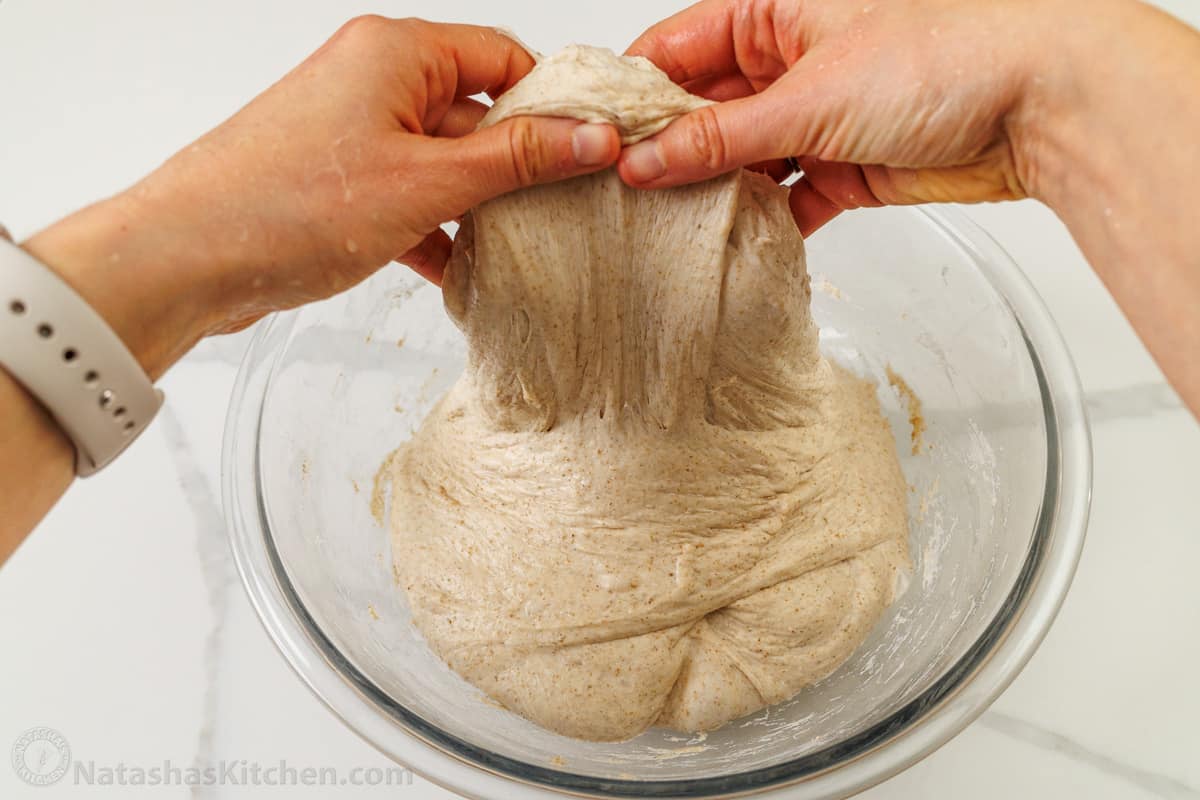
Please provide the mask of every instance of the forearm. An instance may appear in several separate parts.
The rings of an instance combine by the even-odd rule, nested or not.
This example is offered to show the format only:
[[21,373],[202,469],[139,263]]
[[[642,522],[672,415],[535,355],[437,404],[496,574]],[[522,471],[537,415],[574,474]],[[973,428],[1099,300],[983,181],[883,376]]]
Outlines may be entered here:
[[1200,34],[1157,10],[1133,3],[1105,4],[1097,10],[1104,18],[1063,36],[1064,53],[1048,54],[1073,66],[1071,74],[1055,85],[1053,80],[1030,86],[1035,100],[1024,112],[1031,128],[1038,130],[1029,189],[1058,213],[1165,373],[1194,412],[1200,415],[1200,235],[1195,195],[1200,182]]
[[69,486],[74,476],[73,462],[74,452],[70,441],[37,401],[0,368],[0,565],[10,556],[27,534]]
[[[111,325],[153,380],[157,378],[194,344],[204,330],[207,300],[187,275],[197,275],[186,263],[172,262],[170,243],[158,242],[153,223],[138,220],[134,201],[123,195],[84,210],[44,230],[22,244],[25,249],[66,280]],[[69,486],[74,477],[74,450],[69,439],[39,403],[16,381],[0,368],[0,564],[8,557]]]

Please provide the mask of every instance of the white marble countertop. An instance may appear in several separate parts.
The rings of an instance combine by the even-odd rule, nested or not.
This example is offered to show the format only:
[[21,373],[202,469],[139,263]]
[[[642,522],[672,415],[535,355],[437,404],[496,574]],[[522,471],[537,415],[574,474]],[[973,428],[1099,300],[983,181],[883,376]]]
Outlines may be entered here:
[[[74,757],[99,763],[203,765],[223,759],[333,767],[386,766],[390,763],[345,728],[301,685],[264,634],[241,588],[229,555],[218,490],[220,441],[227,399],[247,338],[240,336],[204,342],[162,381],[169,403],[145,437],[107,473],[76,486],[0,573],[0,612],[4,633],[0,671],[0,749],[34,725],[52,726],[68,738]],[[1200,425],[1185,411],[1055,217],[1034,203],[967,209],[1025,268],[1054,313],[1071,347],[1087,391],[1096,447],[1092,523],[1076,582],[1051,633],[1021,677],[978,722],[924,762],[864,795],[873,798],[1200,798],[1200,693],[1197,689],[1200,533]],[[0,128],[0,216],[19,237],[80,205],[123,187],[231,112],[312,50],[347,17],[365,11],[507,25],[544,50],[577,40],[621,48],[642,28],[683,5],[669,0],[624,0],[551,6],[535,2],[248,0],[107,0],[0,0],[0,74],[6,77]],[[73,785],[69,778],[46,790],[27,786],[0,765],[0,797],[132,795],[129,788]],[[348,789],[340,796],[445,798],[453,795],[416,778],[406,787]],[[224,786],[210,790],[152,789],[147,796],[243,797],[307,791]],[[1200,4],[1176,0],[1171,10],[1200,25]]]

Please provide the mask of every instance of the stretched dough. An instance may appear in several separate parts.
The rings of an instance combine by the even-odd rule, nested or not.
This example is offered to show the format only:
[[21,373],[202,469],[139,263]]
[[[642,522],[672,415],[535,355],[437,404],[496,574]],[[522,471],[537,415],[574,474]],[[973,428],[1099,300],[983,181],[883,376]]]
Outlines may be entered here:
[[[787,698],[834,670],[862,642],[892,598],[897,575],[908,566],[905,491],[890,430],[880,414],[874,389],[820,356],[802,240],[790,216],[785,191],[763,176],[740,171],[697,185],[653,192],[631,190],[611,171],[514,193],[481,205],[463,222],[445,278],[444,303],[469,343],[469,367],[395,460],[391,517],[396,569],[420,631],[451,667],[506,707],[564,735],[595,740],[625,740],[654,725],[699,732]],[[613,121],[633,141],[700,103],[643,60],[575,46],[543,62],[496,105],[484,124],[530,111]]]

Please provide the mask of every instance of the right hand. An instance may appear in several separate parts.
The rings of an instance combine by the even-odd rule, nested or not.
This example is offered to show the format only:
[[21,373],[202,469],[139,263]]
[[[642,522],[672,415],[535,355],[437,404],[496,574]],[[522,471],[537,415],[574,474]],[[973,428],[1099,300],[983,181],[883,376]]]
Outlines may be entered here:
[[625,182],[639,188],[660,188],[704,179],[742,166],[796,156],[806,175],[791,192],[791,207],[805,236],[844,209],[889,204],[990,201],[1022,198],[1035,193],[1031,127],[1039,112],[1034,103],[1055,81],[1043,55],[1070,38],[1066,4],[1053,0],[790,0],[706,0],[647,30],[627,52],[647,57],[689,90],[722,102],[683,116],[655,138],[624,151],[618,166]]
[[846,209],[887,204],[990,201],[1034,197],[1056,211],[1183,398],[1200,418],[1200,238],[1195,223],[1195,187],[1200,184],[1195,132],[1200,129],[1200,33],[1150,5],[1132,0],[705,0],[646,31],[628,51],[647,57],[689,90],[719,102],[677,119],[657,136],[623,151],[617,166],[631,187],[658,188],[696,181],[745,166],[752,166],[797,156],[805,176],[791,188],[790,207],[804,236]]

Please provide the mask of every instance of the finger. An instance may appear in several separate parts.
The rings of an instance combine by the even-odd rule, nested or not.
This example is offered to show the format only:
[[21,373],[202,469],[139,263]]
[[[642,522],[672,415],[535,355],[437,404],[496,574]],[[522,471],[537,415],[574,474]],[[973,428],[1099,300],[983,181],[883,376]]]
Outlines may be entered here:
[[449,138],[457,138],[474,132],[488,110],[487,106],[468,97],[454,102],[437,123],[433,126],[431,131],[434,136]]
[[791,189],[789,195],[789,206],[801,235],[806,238],[841,213],[843,209],[831,201],[810,184],[806,178],[801,178]]
[[626,149],[621,155],[619,166],[621,176],[629,185],[641,188],[660,188],[703,180],[753,163],[784,158],[794,154],[820,152],[819,129],[831,127],[822,121],[836,101],[835,95],[822,97],[801,72],[792,72],[785,81],[778,82],[761,93],[701,108],[679,118],[658,135]]
[[750,165],[747,169],[765,174],[772,178],[777,183],[781,183],[793,174],[793,170],[787,160],[781,159],[775,159],[770,161],[760,162]]
[[581,123],[574,120],[526,116],[513,118],[457,139],[422,139],[411,158],[414,173],[422,175],[421,188],[431,200],[430,213],[438,216],[425,221],[432,225],[457,216],[484,201],[517,189],[594,172],[612,165],[620,153],[620,140],[616,129],[609,125]]
[[[748,79],[741,75],[728,75],[714,78],[701,78],[684,84],[683,88],[692,94],[717,102],[723,102],[753,95],[758,91]],[[792,175],[792,169],[783,158],[749,164],[746,169],[768,175],[777,182],[781,182]]]
[[536,60],[515,39],[492,28],[471,25],[423,23],[420,42],[427,47],[435,47],[439,54],[452,57],[457,69],[456,96],[461,98],[480,93],[486,93],[494,97],[510,88],[533,68]]
[[868,174],[868,170],[885,169],[877,167],[866,167],[850,163],[824,161],[809,157],[803,157],[797,160],[804,173],[804,180],[840,209],[847,210],[865,207],[877,207],[891,203],[877,195]]
[[810,158],[803,158],[799,160],[805,175],[790,189],[789,205],[802,235],[807,237],[845,210],[867,207],[876,207],[884,204],[875,194],[863,168],[853,164],[822,161]]
[[1005,156],[988,153],[978,163],[936,168],[900,168],[874,164],[858,166],[853,164],[823,161],[811,158],[799,159],[807,181],[823,195],[843,210],[864,207],[956,202],[963,203],[988,202],[1021,199],[1027,194],[1013,176],[1015,171],[995,162]]
[[440,286],[445,266],[450,254],[453,242],[447,233],[438,227],[419,244],[402,255],[396,260],[406,265],[431,282]]
[[740,73],[734,41],[734,4],[723,0],[704,0],[653,26],[640,36],[627,50],[627,54],[647,58],[665,72],[677,84],[698,79]]
[[622,179],[631,186],[642,188],[660,188],[703,180],[752,163],[786,157],[790,154],[803,152],[803,148],[787,146],[778,113],[770,113],[768,102],[780,103],[774,96],[764,103],[765,93],[698,109],[676,120],[657,136],[625,149],[620,158],[619,169]]
[[976,164],[930,169],[895,168],[881,165],[858,165],[802,157],[800,161],[805,176],[794,185],[789,196],[789,204],[801,233],[807,236],[843,211],[866,207],[946,202],[992,202],[1022,198],[1026,195],[1022,187],[1006,179],[1007,172],[988,159]]
[[864,176],[874,195],[887,205],[958,202],[962,203],[995,202],[1022,199],[1028,196],[1007,156],[1001,153],[987,153],[979,162],[948,167],[930,168],[897,168],[871,165],[863,168]]
[[453,102],[481,92],[496,96],[511,87],[528,73],[535,64],[533,56],[511,37],[487,27],[451,24],[437,24],[418,19],[394,19],[368,14],[347,22],[321,51],[333,49],[344,58],[368,58],[387,67],[386,72],[397,77],[400,88],[393,112],[404,129],[414,133],[426,133],[430,117],[439,117]]

